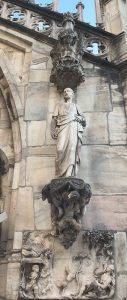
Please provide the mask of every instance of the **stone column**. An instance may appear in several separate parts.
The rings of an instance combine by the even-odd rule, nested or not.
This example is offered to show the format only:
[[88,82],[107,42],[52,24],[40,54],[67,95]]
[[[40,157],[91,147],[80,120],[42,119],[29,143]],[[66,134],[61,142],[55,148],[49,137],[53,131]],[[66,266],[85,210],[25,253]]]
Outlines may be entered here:
[[54,0],[53,3],[53,9],[54,11],[58,11],[58,0]]
[[98,25],[102,23],[101,9],[100,4],[100,0],[95,0],[95,4],[96,18],[96,24],[98,24]]
[[83,22],[84,20],[83,14],[84,6],[82,2],[79,2],[76,6],[76,7],[78,14],[78,20]]

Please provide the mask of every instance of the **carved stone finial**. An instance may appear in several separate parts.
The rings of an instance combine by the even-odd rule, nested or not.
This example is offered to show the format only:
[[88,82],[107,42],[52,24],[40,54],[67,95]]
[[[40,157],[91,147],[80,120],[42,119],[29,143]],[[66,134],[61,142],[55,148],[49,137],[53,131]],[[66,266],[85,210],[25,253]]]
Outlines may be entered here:
[[79,46],[79,39],[78,35],[74,30],[74,18],[72,14],[68,13],[67,12],[64,16],[63,25],[63,29],[60,33],[58,37],[58,41],[57,46],[54,47],[51,52],[51,56],[53,64],[53,67],[51,72],[50,81],[55,84],[56,84],[58,89],[62,91],[68,86],[73,89],[77,88],[78,85],[85,80],[85,76],[84,69],[81,62],[82,60],[82,52]]

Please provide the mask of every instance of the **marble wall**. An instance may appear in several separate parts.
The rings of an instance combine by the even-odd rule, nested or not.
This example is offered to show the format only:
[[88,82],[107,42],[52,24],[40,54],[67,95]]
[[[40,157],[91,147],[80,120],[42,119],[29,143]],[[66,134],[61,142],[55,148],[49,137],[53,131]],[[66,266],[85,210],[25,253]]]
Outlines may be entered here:
[[[44,185],[54,178],[55,174],[55,142],[50,135],[50,122],[55,105],[61,97],[54,85],[50,83],[50,76],[52,65],[50,57],[51,45],[44,42],[40,42],[8,29],[8,33],[1,42],[0,47],[0,67],[3,73],[4,83],[2,82],[2,87],[9,87],[12,98],[13,108],[16,112],[16,117],[11,119],[11,114],[7,112],[8,104],[4,96],[0,97],[0,145],[10,161],[10,169],[9,173],[6,177],[6,183],[8,175],[8,184],[10,196],[4,199],[4,208],[8,215],[8,220],[2,224],[2,235],[5,238],[0,241],[6,243],[6,255],[0,257],[0,296],[9,300],[14,300],[18,299],[19,292],[20,272],[20,259],[22,244],[23,232],[37,230],[51,230],[51,218],[50,205],[46,202],[42,202],[41,195],[41,191]],[[114,300],[125,300],[127,293],[127,240],[126,236],[127,226],[127,138],[127,132],[124,101],[121,83],[119,79],[119,75],[108,69],[98,67],[84,61],[86,76],[85,82],[80,85],[77,90],[74,101],[78,103],[86,118],[87,124],[86,129],[84,133],[81,154],[81,166],[79,172],[79,176],[91,185],[93,194],[90,204],[83,219],[83,229],[102,230],[110,230],[115,232],[115,256],[117,285]],[[3,26],[0,30],[3,34]]]

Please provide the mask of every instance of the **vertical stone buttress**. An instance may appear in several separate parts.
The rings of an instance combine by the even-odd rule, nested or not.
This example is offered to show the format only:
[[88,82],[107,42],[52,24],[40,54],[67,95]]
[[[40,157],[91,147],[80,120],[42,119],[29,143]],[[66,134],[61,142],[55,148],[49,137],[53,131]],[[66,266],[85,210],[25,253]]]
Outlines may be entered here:
[[[95,0],[96,20],[97,25],[103,24],[103,28],[107,31],[112,33],[118,35],[124,32],[123,39],[126,35],[127,31],[127,0]],[[127,78],[126,63],[124,60],[124,66],[121,72],[121,86],[123,91],[123,95],[125,107],[126,114],[127,116]],[[124,49],[127,48],[127,42],[125,37],[124,42]],[[118,64],[122,63],[121,62],[118,57]],[[118,44],[119,48],[121,48],[122,44]]]
[[103,22],[104,28],[105,30],[115,34],[118,34],[124,31],[127,31],[127,17],[126,19],[127,13],[127,2],[124,0],[95,0],[96,18],[96,22],[99,23]]

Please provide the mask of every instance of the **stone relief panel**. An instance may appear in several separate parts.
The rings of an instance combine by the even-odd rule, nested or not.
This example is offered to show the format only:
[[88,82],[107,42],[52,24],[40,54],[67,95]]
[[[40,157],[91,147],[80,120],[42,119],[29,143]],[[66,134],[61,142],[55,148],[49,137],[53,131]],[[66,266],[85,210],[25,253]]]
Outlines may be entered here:
[[82,231],[74,245],[68,250],[61,245],[57,237],[52,236],[50,232],[35,231],[33,232],[24,232],[24,236],[22,252],[21,277],[20,288],[20,295],[21,299],[97,299],[109,299],[114,295],[115,289],[114,258],[113,246],[114,244],[114,235],[108,231],[102,232],[104,231],[99,232],[95,231],[91,232],[86,231]]

